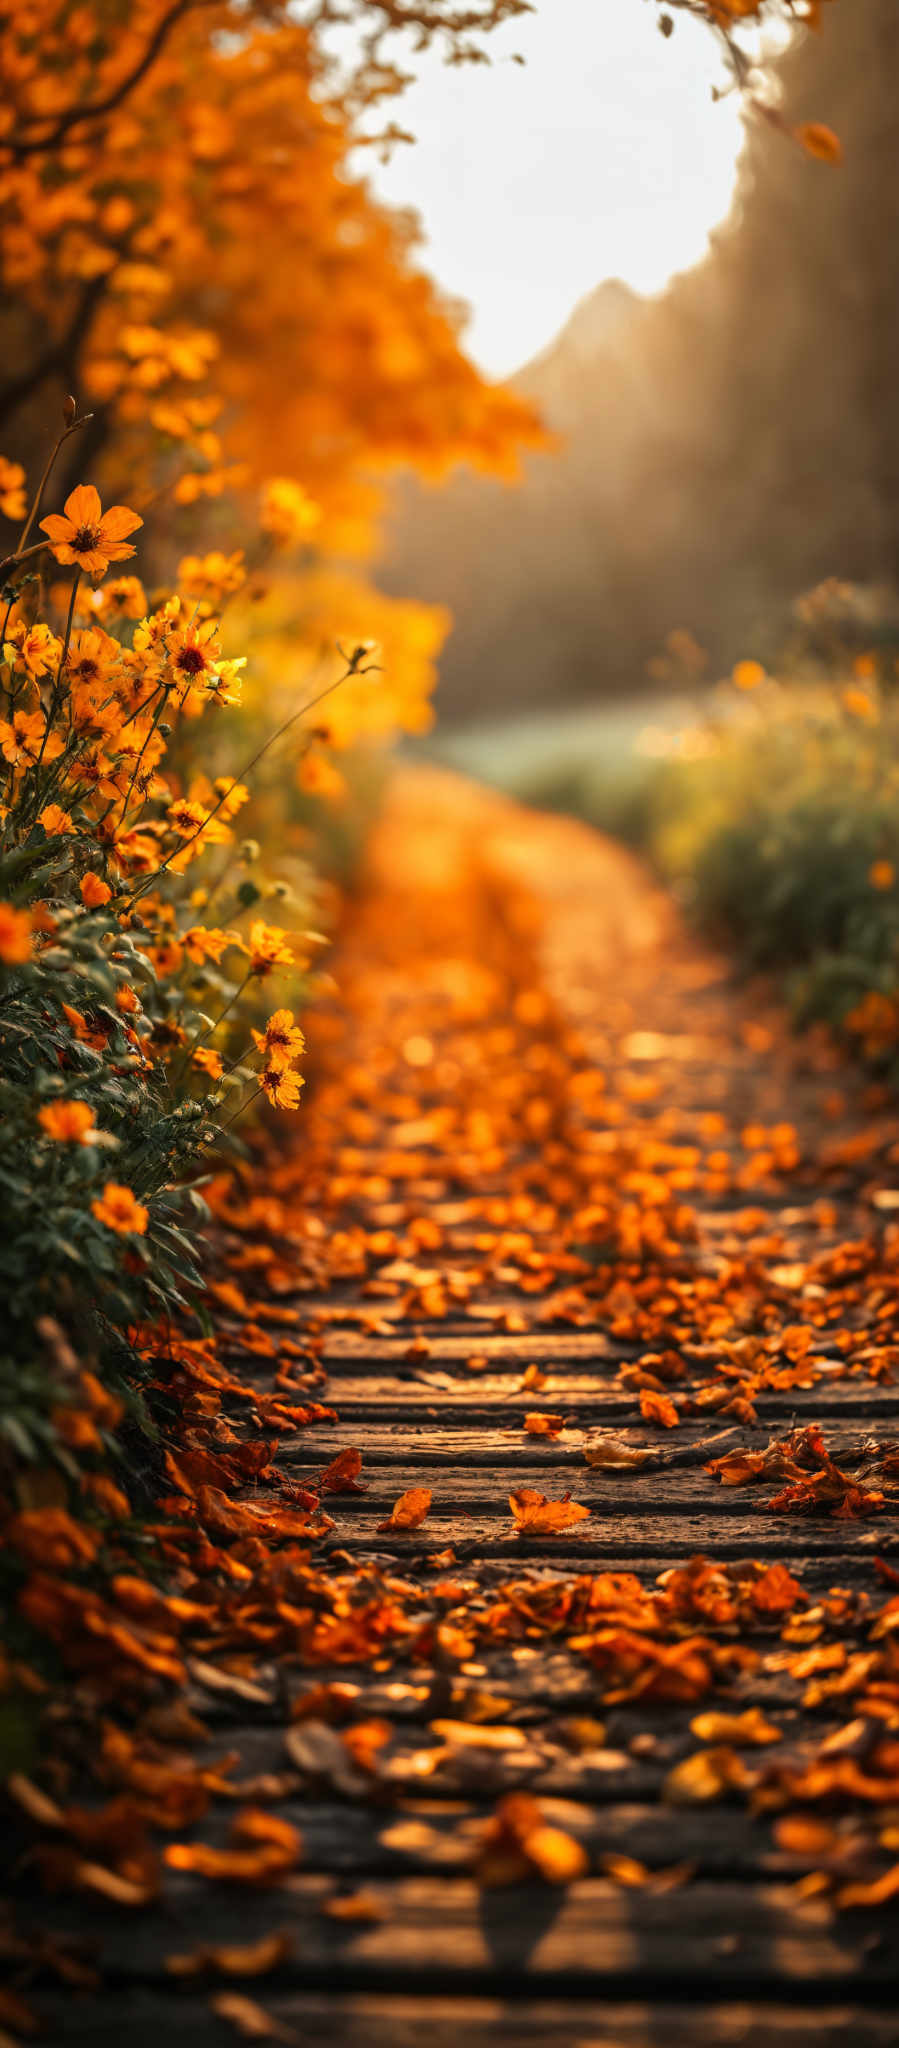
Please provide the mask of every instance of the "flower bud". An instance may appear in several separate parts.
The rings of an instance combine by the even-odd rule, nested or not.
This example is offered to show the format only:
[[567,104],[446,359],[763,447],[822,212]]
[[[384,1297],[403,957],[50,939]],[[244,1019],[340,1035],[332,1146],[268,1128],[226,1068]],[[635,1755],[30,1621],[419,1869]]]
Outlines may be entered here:
[[62,410],[64,426],[68,427],[71,426],[76,418],[77,408],[76,400],[74,396],[68,395],[64,401]]

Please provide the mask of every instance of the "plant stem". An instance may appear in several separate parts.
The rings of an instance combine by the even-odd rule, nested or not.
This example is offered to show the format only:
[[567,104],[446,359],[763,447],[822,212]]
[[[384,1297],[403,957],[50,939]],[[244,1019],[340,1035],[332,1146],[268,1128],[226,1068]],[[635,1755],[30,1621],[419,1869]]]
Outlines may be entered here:
[[248,762],[240,769],[216,804],[188,838],[172,849],[156,870],[131,892],[134,900],[146,891],[181,853],[197,839],[225,803],[235,783],[242,781],[250,774],[269,750],[302,716],[315,707],[358,670],[351,663],[342,674],[301,706],[271,735]]
[[[78,567],[74,575],[60,660],[53,688],[44,731],[34,769],[35,777],[38,775],[49,735],[54,724],[60,701],[62,677],[70,644],[76,599],[82,571]],[[35,791],[39,799],[40,792]]]
[[[17,555],[13,559],[22,559],[31,529],[38,512],[44,492],[62,446],[72,434],[78,431],[93,418],[93,414],[87,414],[63,428],[51,452],[36,492],[18,544]],[[42,546],[49,544],[44,542],[37,545]]]

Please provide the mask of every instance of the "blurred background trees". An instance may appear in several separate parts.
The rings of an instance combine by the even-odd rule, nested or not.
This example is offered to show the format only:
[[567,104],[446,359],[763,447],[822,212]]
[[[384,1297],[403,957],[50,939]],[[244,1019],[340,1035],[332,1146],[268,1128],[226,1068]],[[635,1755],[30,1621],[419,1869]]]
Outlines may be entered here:
[[708,648],[712,671],[746,652],[767,656],[782,643],[792,600],[833,573],[869,585],[894,585],[899,577],[899,414],[894,363],[899,313],[899,280],[894,259],[897,194],[899,15],[891,0],[826,5],[821,34],[802,33],[774,66],[771,84],[783,130],[815,116],[839,135],[844,162],[834,169],[805,155],[766,120],[750,113],[734,208],[703,263],[648,301],[613,280],[600,283],[549,348],[514,380],[562,439],[560,451],[529,457],[523,490],[463,476],[440,495],[409,485],[399,497],[383,572],[385,586],[447,601],[457,620],[443,664],[442,717],[579,701],[633,689],[674,626],[686,627]]

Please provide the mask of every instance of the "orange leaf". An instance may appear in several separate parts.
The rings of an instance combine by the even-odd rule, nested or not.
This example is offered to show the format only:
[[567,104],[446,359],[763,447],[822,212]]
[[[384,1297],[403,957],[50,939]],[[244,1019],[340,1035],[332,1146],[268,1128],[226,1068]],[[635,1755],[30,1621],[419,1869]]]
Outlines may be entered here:
[[321,1489],[322,1493],[339,1494],[361,1493],[366,1489],[357,1483],[362,1464],[362,1453],[357,1447],[348,1447],[337,1454],[322,1476]]
[[568,1496],[556,1501],[533,1489],[525,1488],[510,1493],[510,1507],[520,1533],[553,1535],[562,1533],[588,1516],[590,1512],[588,1508],[573,1501]]
[[432,1499],[431,1490],[427,1488],[413,1487],[401,1495],[392,1508],[390,1516],[377,1525],[377,1532],[381,1533],[394,1529],[416,1529],[424,1522],[430,1510]]
[[526,1414],[524,1421],[524,1428],[527,1433],[537,1435],[555,1436],[565,1427],[566,1419],[563,1415],[533,1412]]
[[640,1396],[640,1408],[643,1418],[667,1429],[677,1426],[680,1420],[678,1411],[672,1399],[668,1396],[649,1389],[642,1389]]
[[843,150],[839,139],[832,129],[820,122],[807,122],[794,130],[795,138],[809,155],[823,162],[833,165],[840,165],[843,161]]

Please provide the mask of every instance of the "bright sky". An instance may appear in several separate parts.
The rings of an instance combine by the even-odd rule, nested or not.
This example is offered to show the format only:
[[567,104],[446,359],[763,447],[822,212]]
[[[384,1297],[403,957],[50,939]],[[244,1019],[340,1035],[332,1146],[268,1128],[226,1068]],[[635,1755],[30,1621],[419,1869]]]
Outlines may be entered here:
[[[651,0],[537,0],[536,12],[492,37],[493,64],[451,69],[432,56],[418,60],[419,77],[396,108],[396,117],[418,137],[414,147],[399,146],[387,166],[369,165],[373,185],[384,200],[417,209],[425,223],[427,265],[444,288],[472,306],[468,351],[492,375],[511,373],[553,337],[577,301],[608,276],[619,276],[639,291],[652,292],[703,255],[709,229],[727,213],[740,141],[740,116],[735,97],[714,105],[710,87],[725,80],[714,37],[684,17],[668,40],[660,36]],[[509,61],[513,50],[527,58],[524,67]]]

